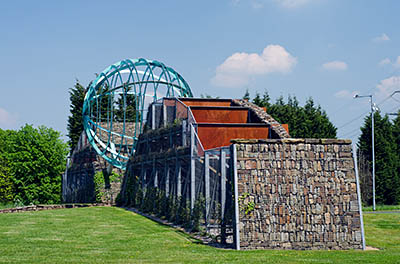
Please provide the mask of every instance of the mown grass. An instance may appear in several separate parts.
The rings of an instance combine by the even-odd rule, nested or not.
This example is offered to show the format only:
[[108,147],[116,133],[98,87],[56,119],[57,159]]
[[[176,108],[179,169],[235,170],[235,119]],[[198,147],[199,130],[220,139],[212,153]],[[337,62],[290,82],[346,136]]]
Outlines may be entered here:
[[14,203],[0,203],[0,209],[6,209],[15,207]]
[[172,228],[161,225],[136,214],[119,208],[107,207],[92,207],[88,208],[64,209],[46,211],[5,214],[0,214],[0,262],[23,263],[171,263],[322,263],[398,263],[400,259],[400,214],[369,214],[364,216],[367,241],[368,245],[383,249],[378,251],[298,251],[270,250],[238,251],[213,248],[202,244],[183,233]]
[[[400,210],[400,205],[376,205],[376,211],[387,211]],[[373,211],[373,207],[371,206],[367,206],[369,207],[363,207],[363,211]]]

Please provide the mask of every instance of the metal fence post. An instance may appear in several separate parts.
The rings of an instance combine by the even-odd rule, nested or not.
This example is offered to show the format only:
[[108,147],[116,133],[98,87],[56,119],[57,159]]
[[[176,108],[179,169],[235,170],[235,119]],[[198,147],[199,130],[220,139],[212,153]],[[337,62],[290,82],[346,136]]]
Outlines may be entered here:
[[209,161],[209,155],[206,151],[205,153],[205,160],[204,164],[205,176],[205,200],[206,206],[205,204],[206,210],[206,226],[208,226],[209,222],[210,203],[210,180]]
[[154,130],[156,127],[155,112],[155,103],[153,103],[151,107],[152,114],[151,118],[152,116],[152,129]]
[[234,236],[235,248],[240,251],[240,238],[239,221],[239,217],[238,188],[238,184],[237,165],[237,161],[236,144],[232,144],[231,147],[232,159],[231,157],[232,163],[233,176],[234,192],[234,207],[235,211],[233,224],[234,232]]
[[164,98],[162,102],[163,110],[163,126],[166,127],[167,125],[167,107],[164,102]]
[[154,183],[154,187],[157,188],[158,188],[158,171],[156,168],[155,170]]
[[182,135],[182,146],[186,146],[187,145],[186,142],[186,136],[187,122],[186,120],[182,120],[182,133],[181,131]]
[[166,197],[169,197],[169,167],[166,159],[165,164],[165,176],[166,174],[165,183],[165,193]]
[[190,130],[191,134],[190,139],[190,164],[190,205],[192,211],[194,209],[195,199],[195,174],[195,136],[194,129],[193,125],[190,125]]
[[152,175],[150,176],[154,177],[153,180],[153,186],[156,187],[157,187],[157,172],[155,159],[153,159],[152,170]]
[[362,245],[362,249],[365,250],[366,248],[365,237],[363,221],[362,207],[361,200],[361,195],[359,179],[358,166],[357,161],[357,157],[355,149],[355,147],[353,144],[353,156],[355,172],[356,180],[357,192],[359,211],[360,217],[361,233]]
[[220,157],[221,181],[221,217],[222,221],[224,219],[224,215],[226,202],[226,154],[223,148],[221,148],[220,153]]
[[177,180],[177,197],[181,197],[181,168],[179,159],[177,157],[176,162],[176,164],[177,168],[176,166]]
[[144,165],[143,163],[141,164],[140,177],[142,188],[143,190],[145,186],[145,176]]

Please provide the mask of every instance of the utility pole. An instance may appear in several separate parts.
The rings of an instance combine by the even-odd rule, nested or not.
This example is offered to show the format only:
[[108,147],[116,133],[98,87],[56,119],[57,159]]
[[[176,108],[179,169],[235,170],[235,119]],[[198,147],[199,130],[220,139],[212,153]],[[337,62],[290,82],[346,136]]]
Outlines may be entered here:
[[[371,112],[371,120],[372,140],[372,158],[373,170],[372,174],[373,194],[373,211],[377,210],[376,209],[375,194],[375,153],[374,134],[374,112],[373,95],[364,95],[362,96],[357,94],[353,96],[355,99],[358,98],[363,98],[368,97],[370,98]],[[392,96],[394,94],[393,92]]]

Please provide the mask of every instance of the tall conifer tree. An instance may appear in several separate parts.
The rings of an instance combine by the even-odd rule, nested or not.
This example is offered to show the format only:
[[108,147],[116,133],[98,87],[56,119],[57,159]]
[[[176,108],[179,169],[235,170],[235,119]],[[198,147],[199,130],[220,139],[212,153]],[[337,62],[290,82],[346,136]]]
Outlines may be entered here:
[[68,118],[68,125],[67,125],[69,141],[68,143],[70,148],[71,154],[78,142],[80,135],[83,130],[83,125],[82,112],[84,99],[86,90],[77,80],[73,88],[71,88],[69,93],[70,95],[70,114],[71,114]]

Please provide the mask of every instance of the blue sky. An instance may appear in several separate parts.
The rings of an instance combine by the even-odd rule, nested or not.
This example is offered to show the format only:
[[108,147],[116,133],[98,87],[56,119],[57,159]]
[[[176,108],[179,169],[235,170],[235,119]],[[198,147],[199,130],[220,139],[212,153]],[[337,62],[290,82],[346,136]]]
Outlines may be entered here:
[[195,95],[206,94],[216,96],[234,98],[242,97],[247,88],[253,97],[256,91],[263,93],[266,88],[273,100],[279,97],[296,96],[302,105],[310,96],[327,111],[330,119],[339,129],[338,137],[356,140],[364,117],[370,109],[368,99],[352,99],[353,94],[373,94],[376,102],[383,113],[397,111],[400,106],[400,93],[388,98],[393,91],[400,90],[400,15],[400,1],[344,0],[231,0],[209,1],[3,1],[0,19],[0,71],[1,75],[0,116],[0,129],[17,129],[26,123],[51,127],[66,134],[67,118],[69,114],[69,90],[77,79],[84,85],[88,84],[95,76],[109,65],[126,58],[145,58],[159,60],[179,72],[190,85]]

